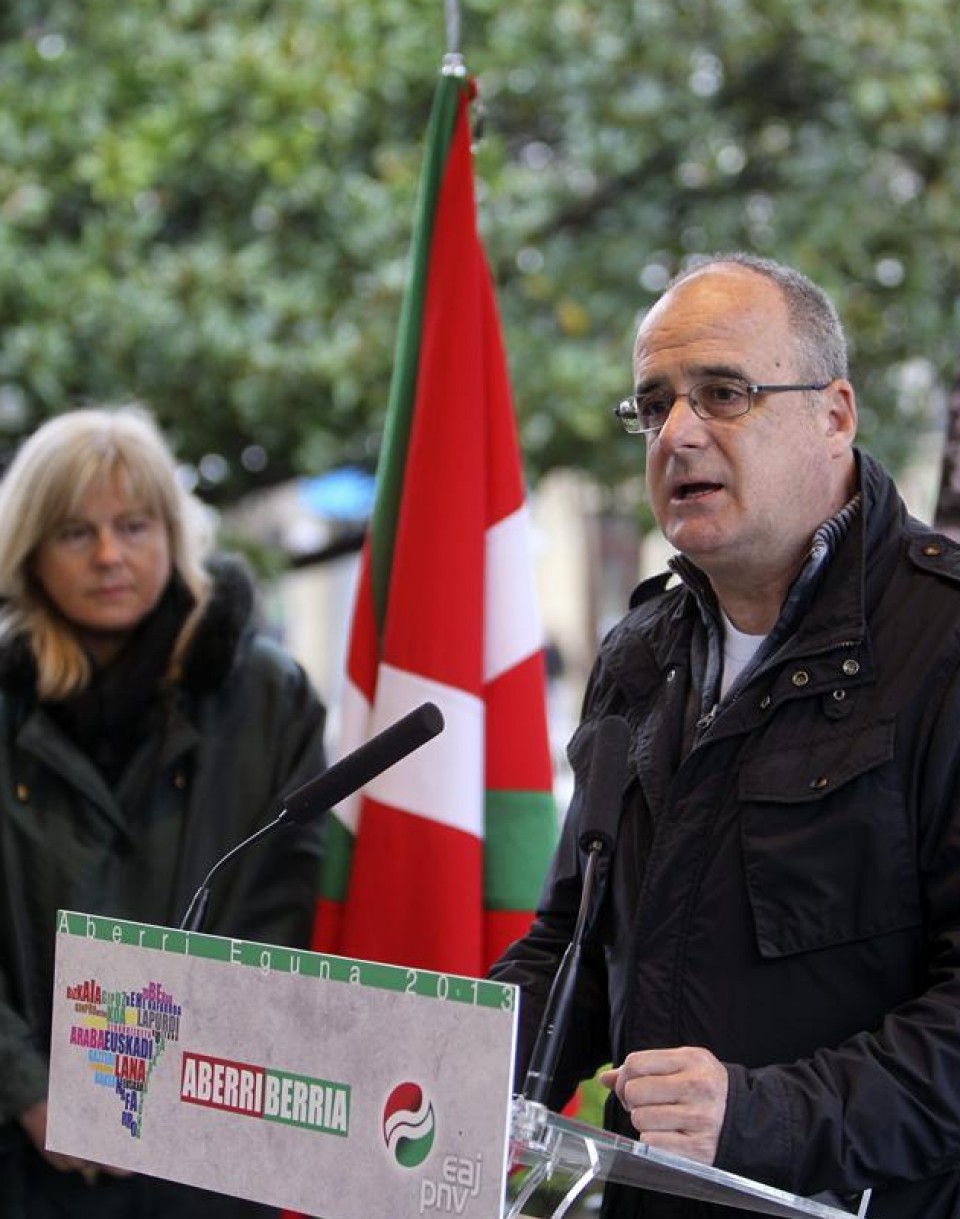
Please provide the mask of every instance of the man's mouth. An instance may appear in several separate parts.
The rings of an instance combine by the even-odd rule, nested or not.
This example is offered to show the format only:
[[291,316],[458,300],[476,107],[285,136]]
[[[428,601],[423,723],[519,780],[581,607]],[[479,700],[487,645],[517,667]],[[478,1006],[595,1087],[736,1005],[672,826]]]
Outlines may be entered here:
[[721,484],[709,482],[692,481],[677,485],[674,489],[672,498],[676,500],[687,501],[703,497],[721,489]]

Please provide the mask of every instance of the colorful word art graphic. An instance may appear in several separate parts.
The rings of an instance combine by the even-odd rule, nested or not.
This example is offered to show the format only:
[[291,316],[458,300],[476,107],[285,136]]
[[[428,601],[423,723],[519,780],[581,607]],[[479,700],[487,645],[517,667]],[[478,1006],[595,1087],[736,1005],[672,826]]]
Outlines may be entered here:
[[151,982],[138,990],[108,990],[94,977],[66,987],[66,998],[73,1006],[73,1017],[69,1030],[69,1043],[85,1053],[94,1085],[112,1089],[118,1098],[121,1125],[134,1138],[141,1137],[145,1105],[151,1076],[169,1043],[178,1041],[180,1034],[181,1007],[159,982]]

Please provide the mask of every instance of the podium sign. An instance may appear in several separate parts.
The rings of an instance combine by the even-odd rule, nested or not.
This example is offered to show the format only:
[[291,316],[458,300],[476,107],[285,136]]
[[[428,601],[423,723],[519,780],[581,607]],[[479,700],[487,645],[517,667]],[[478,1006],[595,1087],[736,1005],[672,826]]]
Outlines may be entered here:
[[505,1184],[517,999],[513,986],[61,911],[58,918],[48,1124],[49,1149],[329,1219],[367,1219],[388,1209],[392,1219],[451,1214],[482,1219],[500,1217]]

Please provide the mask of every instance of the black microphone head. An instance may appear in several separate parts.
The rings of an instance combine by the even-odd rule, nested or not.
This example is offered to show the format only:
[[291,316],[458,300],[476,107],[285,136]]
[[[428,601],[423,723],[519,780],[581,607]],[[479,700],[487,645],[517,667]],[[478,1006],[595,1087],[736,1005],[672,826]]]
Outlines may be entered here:
[[445,720],[440,708],[435,703],[428,701],[423,703],[409,714],[421,723],[426,734],[425,740],[431,739],[442,731],[445,725]]
[[439,708],[433,702],[425,702],[393,723],[322,773],[285,797],[282,817],[289,823],[299,822],[327,810],[363,787],[373,779],[439,734],[444,728],[444,718]]
[[599,850],[607,854],[614,848],[621,809],[622,796],[628,774],[628,754],[631,734],[629,725],[623,717],[611,715],[600,720],[595,733],[589,774],[584,799],[584,812],[579,841],[582,850]]

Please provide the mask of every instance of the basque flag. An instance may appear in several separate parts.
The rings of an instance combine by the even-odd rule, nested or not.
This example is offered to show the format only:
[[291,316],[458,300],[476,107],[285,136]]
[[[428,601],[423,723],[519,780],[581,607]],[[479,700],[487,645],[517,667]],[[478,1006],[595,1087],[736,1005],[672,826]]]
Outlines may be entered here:
[[477,230],[469,118],[474,83],[459,70],[444,70],[435,93],[417,209],[408,287],[401,318],[372,518],[363,553],[347,663],[340,748],[343,755],[427,699],[440,705],[447,725],[442,733],[335,810],[329,822],[327,854],[314,938],[316,950],[444,972],[481,976],[506,945],[527,930],[555,842],[557,828],[546,720],[543,639],[536,602],[530,522],[525,500],[512,402],[492,282]]

